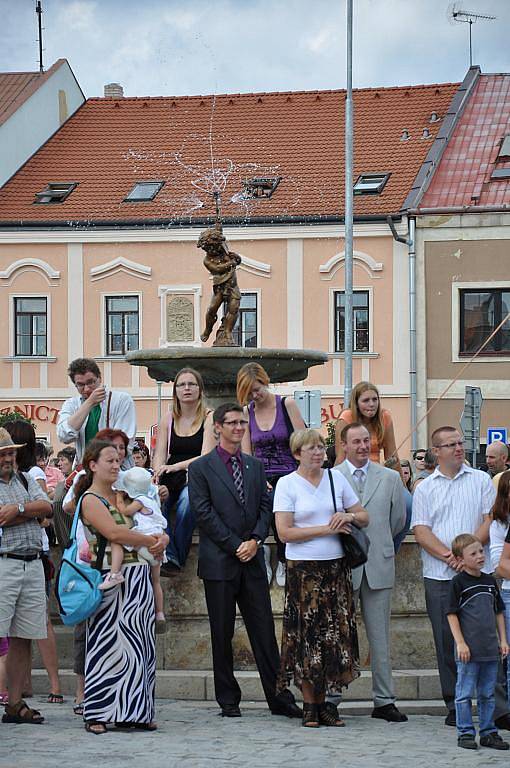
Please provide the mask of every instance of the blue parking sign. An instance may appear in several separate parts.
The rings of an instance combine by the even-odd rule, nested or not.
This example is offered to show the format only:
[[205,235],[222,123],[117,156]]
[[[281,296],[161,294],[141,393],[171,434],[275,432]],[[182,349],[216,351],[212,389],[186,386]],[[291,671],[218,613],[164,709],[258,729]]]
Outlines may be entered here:
[[488,428],[487,435],[487,445],[489,445],[495,441],[500,441],[507,445],[507,427],[497,427],[495,428]]

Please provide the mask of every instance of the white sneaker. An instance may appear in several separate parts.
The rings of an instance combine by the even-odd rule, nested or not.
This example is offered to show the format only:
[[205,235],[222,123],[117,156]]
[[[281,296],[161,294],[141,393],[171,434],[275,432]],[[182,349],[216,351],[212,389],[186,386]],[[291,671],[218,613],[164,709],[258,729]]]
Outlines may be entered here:
[[276,577],[276,582],[279,587],[284,587],[286,582],[286,565],[279,561],[276,570],[275,579]]
[[271,566],[271,551],[269,545],[264,545],[263,547],[268,583],[269,584],[271,583],[273,574]]

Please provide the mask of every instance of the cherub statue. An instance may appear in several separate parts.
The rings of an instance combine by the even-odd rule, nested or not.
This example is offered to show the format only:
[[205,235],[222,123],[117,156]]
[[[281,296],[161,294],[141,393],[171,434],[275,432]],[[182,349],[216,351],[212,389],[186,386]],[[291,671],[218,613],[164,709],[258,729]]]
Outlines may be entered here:
[[206,253],[203,263],[213,277],[213,295],[206,314],[206,325],[201,337],[201,341],[207,341],[217,320],[217,313],[222,303],[226,302],[226,310],[212,346],[236,346],[231,334],[239,313],[241,294],[237,283],[236,268],[241,262],[241,257],[236,253],[229,251],[222,229],[221,223],[219,221],[215,226],[202,232],[196,246],[203,249]]

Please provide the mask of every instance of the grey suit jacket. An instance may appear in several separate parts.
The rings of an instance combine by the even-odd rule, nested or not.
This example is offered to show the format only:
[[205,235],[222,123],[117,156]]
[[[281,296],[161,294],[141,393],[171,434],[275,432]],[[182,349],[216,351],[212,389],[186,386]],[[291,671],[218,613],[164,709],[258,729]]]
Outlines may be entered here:
[[364,529],[370,540],[370,545],[367,563],[353,570],[352,575],[354,589],[358,589],[365,571],[368,584],[371,589],[393,588],[395,578],[394,549],[393,538],[404,528],[406,520],[406,511],[401,481],[399,473],[370,461],[362,498],[360,496],[346,462],[336,466],[335,470],[342,472],[357,494],[361,504],[369,513],[369,526]]
[[198,576],[203,579],[214,580],[230,580],[236,578],[242,568],[250,572],[251,576],[267,579],[262,548],[252,560],[244,564],[236,557],[236,551],[240,544],[252,536],[263,541],[268,533],[271,511],[263,465],[259,460],[246,454],[241,454],[245,503],[241,502],[232,478],[217,452],[215,448],[209,453],[190,464],[188,472],[188,485],[190,505],[196,517],[200,534]]

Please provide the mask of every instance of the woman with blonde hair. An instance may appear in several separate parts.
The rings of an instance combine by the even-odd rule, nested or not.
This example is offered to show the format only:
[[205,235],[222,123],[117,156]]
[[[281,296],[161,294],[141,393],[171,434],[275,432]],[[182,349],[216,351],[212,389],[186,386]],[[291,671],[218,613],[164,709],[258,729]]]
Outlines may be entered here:
[[[203,380],[199,372],[189,367],[184,367],[176,375],[173,386],[172,410],[165,415],[158,426],[158,433],[153,463],[155,481],[167,487],[169,492],[164,511],[169,524],[167,531],[170,537],[170,542],[167,548],[167,562],[162,565],[162,574],[170,575],[184,567],[191,545],[195,521],[189,502],[187,480],[187,470],[190,464],[202,454],[210,451],[215,445],[212,420],[212,411],[208,409],[205,401]],[[174,504],[176,508],[174,530],[171,530],[170,514]]]
[[[237,400],[244,408],[249,421],[242,444],[242,451],[252,455],[262,461],[267,479],[271,487],[271,501],[277,483],[282,477],[297,469],[297,464],[289,445],[289,439],[294,430],[303,429],[305,425],[296,403],[291,397],[281,397],[269,390],[270,379],[264,368],[255,361],[244,365],[239,371],[237,377]],[[276,581],[279,586],[285,586],[285,547],[279,539],[273,517],[273,528],[277,545],[278,566],[276,573]],[[269,546],[264,548],[268,581],[272,578]]]
[[276,487],[274,505],[277,526],[281,540],[286,542],[287,572],[281,653],[281,664],[278,689],[286,687],[292,679],[303,693],[303,726],[316,728],[320,725],[339,727],[345,725],[334,706],[325,702],[325,693],[339,693],[359,676],[359,656],[351,572],[345,560],[340,534],[350,533],[352,524],[362,528],[368,525],[368,513],[360,504],[357,496],[344,476],[339,472],[323,469],[325,445],[322,435],[313,428],[295,431],[290,440],[290,446],[299,468],[282,478]]
[[352,391],[349,407],[340,414],[335,426],[335,436],[336,464],[340,464],[346,458],[342,447],[341,436],[342,431],[345,426],[357,421],[368,429],[371,440],[370,460],[377,463],[381,463],[381,451],[383,451],[385,461],[393,456],[397,460],[394,469],[402,474],[396,446],[393,423],[390,412],[381,407],[380,397],[377,387],[370,382],[362,381],[355,385]]

